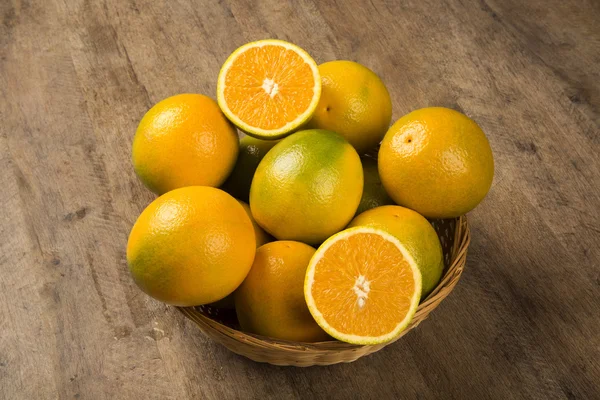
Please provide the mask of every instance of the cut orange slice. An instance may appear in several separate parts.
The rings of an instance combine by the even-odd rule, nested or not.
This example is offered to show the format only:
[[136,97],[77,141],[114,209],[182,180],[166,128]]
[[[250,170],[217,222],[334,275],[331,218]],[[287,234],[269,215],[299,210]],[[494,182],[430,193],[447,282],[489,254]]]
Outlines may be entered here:
[[421,274],[413,258],[396,238],[380,230],[366,227],[357,227],[342,231],[332,236],[321,245],[310,261],[305,278],[305,299],[313,317],[323,330],[335,338],[345,342],[356,344],[378,344],[392,341],[408,326],[418,306],[421,294]]
[[239,128],[251,135],[263,139],[274,139],[283,137],[307,121],[312,115],[319,101],[321,90],[321,81],[316,62],[305,51],[293,44],[284,41],[270,39],[247,43],[233,52],[223,65],[219,74],[217,86],[217,95],[218,103],[225,115]]

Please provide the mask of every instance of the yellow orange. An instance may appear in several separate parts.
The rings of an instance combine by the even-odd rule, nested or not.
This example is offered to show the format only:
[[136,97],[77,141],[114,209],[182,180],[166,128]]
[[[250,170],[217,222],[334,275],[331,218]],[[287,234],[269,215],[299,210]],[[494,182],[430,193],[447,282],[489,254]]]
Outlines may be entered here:
[[192,306],[210,303],[221,299],[233,292],[245,278],[252,264],[255,253],[255,236],[252,224],[242,206],[232,197],[219,189],[208,187],[193,186],[173,190],[157,198],[141,213],[131,231],[127,246],[127,259],[130,271],[137,285],[150,296],[169,304],[181,306]]
[[259,225],[279,240],[294,240],[312,244],[320,243],[334,233],[344,228],[354,215],[360,201],[363,187],[363,175],[360,159],[353,147],[338,134],[321,130],[306,130],[295,133],[284,139],[269,151],[258,166],[251,186],[250,197],[250,205],[252,213]]
[[235,50],[226,61],[220,71],[217,84],[217,99],[222,110],[232,122],[247,133],[259,138],[270,139],[283,137],[307,121],[315,110],[321,93],[321,81],[316,63],[304,50],[293,44],[284,41],[270,39],[248,43]]
[[447,108],[431,107],[414,111],[399,119],[387,132],[379,150],[378,164],[380,177],[387,192],[397,204],[410,208],[429,218],[452,218],[467,213],[479,204],[487,194],[491,186],[494,173],[494,160],[488,140],[479,126],[464,114]]
[[224,182],[235,164],[239,148],[238,137],[235,129],[221,112],[216,102],[207,96],[196,94],[180,94],[161,101],[151,108],[142,119],[135,134],[132,150],[132,159],[135,171],[143,183],[155,193],[160,194],[181,187],[198,185],[205,186],[219,186]]
[[422,276],[422,298],[426,297],[437,285],[441,278],[444,266],[442,248],[437,233],[428,220],[415,211],[399,206],[387,205],[365,211],[352,220],[348,227],[367,226],[383,230],[397,238],[412,256],[420,269]]
[[322,91],[320,99],[312,118],[307,127],[330,130],[341,134],[361,155],[373,148],[382,140],[391,122],[392,110],[391,98],[382,80],[370,69],[356,62],[342,60],[327,62],[318,66],[322,82]]
[[395,237],[383,231],[368,227],[354,227],[335,234],[321,245],[311,260],[307,269],[304,290],[306,303],[312,315],[319,325],[330,335],[345,342],[357,344],[376,344],[392,341],[408,326],[418,306],[421,293],[421,276],[419,269],[411,255]]
[[291,241],[277,241],[263,245],[257,250],[255,259],[249,274],[234,295],[238,319],[243,330],[249,332],[280,339],[307,342],[325,341],[329,338],[313,319],[305,303],[303,290],[304,278],[309,261],[315,252],[315,249],[303,243]]

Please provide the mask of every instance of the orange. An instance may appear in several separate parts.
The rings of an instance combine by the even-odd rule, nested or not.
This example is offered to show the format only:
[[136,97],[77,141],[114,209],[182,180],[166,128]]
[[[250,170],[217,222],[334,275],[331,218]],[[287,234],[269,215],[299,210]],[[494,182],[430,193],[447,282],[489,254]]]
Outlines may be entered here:
[[[256,242],[256,246],[257,248],[273,240],[273,238],[267,233],[257,224],[252,215],[249,205],[244,202],[237,200],[241,204],[252,223],[254,231]],[[210,305],[215,307],[228,309],[232,309],[235,307],[234,302],[233,294],[232,294]]]
[[322,329],[335,338],[352,344],[377,344],[392,341],[408,326],[417,308],[421,294],[421,276],[418,266],[410,254],[395,237],[383,231],[368,227],[354,227],[335,234],[321,245],[311,260],[307,269],[304,288],[305,300],[312,315]]
[[387,192],[397,204],[410,208],[429,218],[453,218],[469,212],[481,202],[491,188],[494,172],[494,161],[489,143],[484,133],[476,123],[462,113],[447,108],[431,107],[414,111],[399,119],[387,132],[379,150],[378,164],[381,180]]
[[361,155],[373,148],[381,141],[390,125],[392,113],[391,98],[382,80],[372,71],[366,67],[356,62],[339,60],[327,62],[319,66],[322,83],[322,91],[320,99],[312,118],[307,127],[324,129],[336,132],[345,137]]
[[377,207],[385,205],[393,204],[393,200],[388,195],[380,180],[378,171],[377,160],[370,157],[361,157],[364,179],[364,184],[362,196],[356,213],[357,215],[367,210]]
[[243,330],[248,332],[285,340],[307,342],[325,341],[329,338],[313,319],[305,303],[303,290],[304,278],[309,261],[315,252],[315,249],[303,243],[291,241],[276,241],[264,245],[257,250],[255,259],[249,274],[234,295],[238,319]]
[[225,62],[220,71],[217,84],[217,97],[219,105],[227,117],[242,130],[258,138],[271,139],[283,137],[307,121],[314,111],[319,100],[321,89],[321,81],[316,63],[304,50],[293,44],[284,41],[271,39],[248,43],[235,50]]
[[434,228],[423,216],[412,210],[400,206],[386,205],[363,212],[352,220],[348,227],[361,226],[367,226],[385,231],[400,241],[413,257],[420,269],[422,276],[422,298],[426,297],[437,285],[441,278],[444,266],[442,249],[440,241]]
[[247,203],[237,200],[242,206],[247,215],[250,219],[252,223],[255,235],[256,241],[256,246],[257,248],[273,240],[273,238],[258,225],[255,220],[251,213],[251,209]]
[[322,130],[307,130],[298,132],[284,139],[269,151],[258,166],[251,186],[250,197],[250,205],[252,213],[259,225],[279,240],[293,240],[313,244],[319,243],[345,227],[354,215],[360,201],[363,187],[363,175],[360,159],[353,147],[338,134]]
[[135,171],[143,183],[152,191],[159,194],[181,187],[198,185],[216,187],[223,183],[233,168],[238,154],[239,146],[236,130],[222,114],[216,102],[207,96],[196,94],[180,94],[161,101],[151,108],[142,119],[135,134],[132,150],[132,158]]
[[127,259],[130,271],[137,285],[150,296],[169,304],[180,306],[190,306],[206,304],[219,300],[230,294],[241,284],[251,267],[255,253],[255,236],[252,224],[242,206],[232,197],[219,189],[208,187],[193,186],[173,190],[154,200],[141,214],[132,228],[127,245]]
[[258,165],[267,152],[279,141],[275,140],[262,140],[246,135],[240,141],[240,150],[237,161],[233,170],[221,188],[226,191],[238,199],[243,201],[248,202],[251,183],[255,172]]

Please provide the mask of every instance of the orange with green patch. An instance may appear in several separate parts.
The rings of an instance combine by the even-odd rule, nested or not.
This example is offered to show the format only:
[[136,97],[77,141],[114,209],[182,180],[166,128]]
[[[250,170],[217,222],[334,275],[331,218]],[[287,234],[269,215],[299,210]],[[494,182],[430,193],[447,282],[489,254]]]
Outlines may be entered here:
[[201,305],[220,300],[234,291],[244,279],[251,267],[256,250],[254,228],[243,207],[230,195],[216,188],[197,186],[191,186],[170,191],[156,199],[141,213],[131,231],[127,246],[127,259],[130,271],[137,285],[150,296],[169,304],[181,306]]
[[272,147],[279,142],[276,140],[265,140],[257,139],[251,136],[246,135],[240,141],[240,151],[235,166],[233,170],[221,188],[226,191],[238,199],[243,201],[248,202],[251,183],[255,172],[258,165],[262,159]]
[[363,192],[359,206],[356,213],[357,215],[367,210],[380,206],[394,204],[392,199],[390,198],[382,184],[379,176],[378,169],[377,160],[366,156],[361,158],[364,177],[364,185]]
[[338,134],[322,130],[308,130],[298,132],[283,140],[270,150],[258,166],[252,184],[250,194],[250,207],[257,222],[267,231],[280,240],[294,240],[312,244],[319,243],[345,227],[355,214],[362,194],[363,184],[363,175],[360,159],[353,147]]

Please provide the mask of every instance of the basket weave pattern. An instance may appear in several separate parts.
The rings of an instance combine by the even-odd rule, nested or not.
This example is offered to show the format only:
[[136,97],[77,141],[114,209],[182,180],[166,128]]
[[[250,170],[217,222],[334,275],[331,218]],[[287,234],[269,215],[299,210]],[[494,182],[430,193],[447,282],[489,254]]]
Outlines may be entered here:
[[[391,343],[363,346],[334,341],[315,343],[304,343],[284,341],[246,333],[240,331],[233,311],[219,309],[209,306],[178,308],[185,316],[197,324],[205,334],[234,352],[256,361],[279,365],[309,366],[316,365],[328,365],[343,362],[351,362],[363,356],[377,351]],[[436,288],[419,306],[410,324],[395,341],[426,319],[429,315],[453,289],[459,280],[465,266],[467,250],[470,240],[470,233],[466,216],[453,219],[432,221],[441,242],[444,254],[445,268],[442,279]]]

